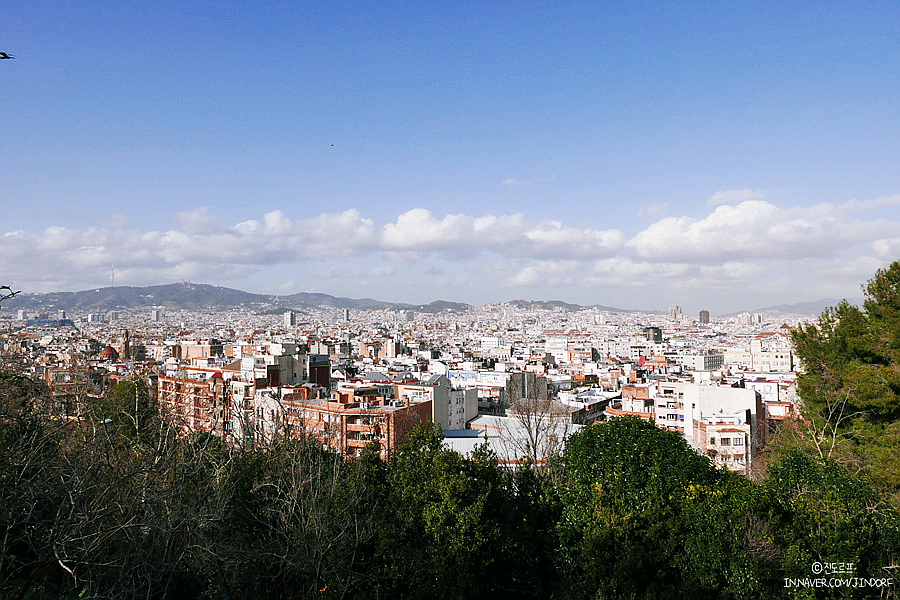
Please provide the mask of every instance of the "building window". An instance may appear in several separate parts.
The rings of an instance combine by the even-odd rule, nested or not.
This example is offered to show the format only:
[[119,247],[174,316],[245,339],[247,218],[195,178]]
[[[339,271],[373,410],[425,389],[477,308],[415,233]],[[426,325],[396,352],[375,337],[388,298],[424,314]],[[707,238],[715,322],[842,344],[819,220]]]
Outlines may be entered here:
[[731,438],[721,438],[720,441],[720,445],[726,446],[731,445]]

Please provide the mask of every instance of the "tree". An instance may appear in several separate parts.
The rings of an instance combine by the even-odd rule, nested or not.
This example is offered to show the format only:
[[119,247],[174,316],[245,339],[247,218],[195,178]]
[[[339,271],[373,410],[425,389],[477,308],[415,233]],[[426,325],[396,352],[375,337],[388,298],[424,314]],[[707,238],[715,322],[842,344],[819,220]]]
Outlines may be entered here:
[[[889,507],[865,481],[851,474],[837,461],[794,450],[770,466],[765,483],[773,521],[772,536],[782,550],[781,559],[786,575],[797,577],[809,576],[811,565],[815,562],[841,562],[854,564],[854,576],[882,578],[889,575],[882,568],[897,564],[900,557],[900,515]],[[868,592],[859,597],[869,597]]]
[[52,552],[53,530],[62,493],[59,469],[59,450],[65,434],[60,424],[53,425],[35,410],[35,397],[50,395],[37,384],[23,377],[0,372],[0,596],[9,598],[24,597],[33,589],[41,586],[59,570]]
[[822,458],[836,458],[852,472],[862,470],[896,505],[900,506],[900,373],[900,260],[877,272],[864,288],[866,299],[862,310],[846,302],[826,310],[816,322],[795,328],[792,332],[792,340],[803,369],[798,381],[802,420],[781,432],[770,444],[775,455],[786,453],[789,448],[803,449]]
[[466,458],[444,447],[440,433],[432,424],[423,424],[413,430],[408,441],[397,450],[387,464],[387,493],[379,521],[378,559],[383,568],[377,593],[380,597],[415,598],[461,598],[480,597],[503,598],[541,597],[547,591],[539,577],[541,573],[538,551],[532,544],[538,538],[534,528],[540,521],[531,503],[534,496],[514,493],[511,474],[499,467],[497,457],[482,446]]
[[512,424],[502,433],[500,441],[511,458],[527,461],[542,475],[553,475],[554,458],[560,454],[564,443],[572,428],[571,413],[548,393],[546,379],[525,371],[521,380],[512,378],[506,390],[511,399],[507,414],[512,420]]
[[60,418],[51,410],[38,410],[33,402],[3,404],[24,409],[0,415],[0,495],[0,596],[9,597],[47,596],[52,597],[161,597],[180,588],[185,578],[185,554],[193,542],[191,532],[197,531],[196,521],[203,512],[195,500],[207,494],[185,494],[185,471],[175,436],[165,432],[141,442],[125,427],[116,427],[111,416],[103,421]]
[[210,512],[215,518],[209,520],[193,557],[212,597],[263,598],[364,597],[371,589],[373,569],[373,512],[381,502],[377,453],[368,454],[356,461],[347,461],[312,437],[296,439],[280,438],[274,442],[225,450],[229,460],[216,468],[218,483],[212,486]]
[[4,286],[0,286],[0,304],[4,301],[14,297],[21,293],[21,291],[13,291],[11,287],[7,285],[2,285]]
[[767,556],[771,554],[766,537],[767,522],[757,485],[737,475],[715,469],[708,459],[690,448],[681,434],[660,429],[639,419],[627,417],[588,427],[569,437],[564,454],[565,474],[559,487],[562,509],[558,563],[570,595],[574,597],[625,598],[686,598],[709,597],[735,598],[770,595],[777,582]]

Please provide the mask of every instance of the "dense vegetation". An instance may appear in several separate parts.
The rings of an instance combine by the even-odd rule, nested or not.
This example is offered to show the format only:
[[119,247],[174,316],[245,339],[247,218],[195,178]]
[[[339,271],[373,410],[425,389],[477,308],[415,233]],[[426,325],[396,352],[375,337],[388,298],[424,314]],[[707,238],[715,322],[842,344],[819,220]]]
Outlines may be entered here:
[[572,437],[561,460],[565,468],[554,484],[532,468],[510,474],[486,451],[467,458],[442,448],[440,436],[432,428],[418,428],[410,442],[385,463],[375,451],[349,463],[313,442],[283,440],[270,446],[235,450],[206,434],[180,439],[155,417],[140,383],[124,382],[82,422],[59,422],[21,409],[21,400],[41,394],[30,381],[6,376],[3,419],[0,428],[0,598],[523,598],[712,598],[805,597],[800,589],[784,587],[784,577],[811,577],[812,562],[854,562],[856,575],[884,576],[883,568],[895,563],[900,545],[900,520],[865,482],[850,475],[838,462],[793,451],[773,466],[761,484],[714,468],[678,435],[629,418],[587,429]]
[[895,592],[895,588],[812,588],[786,584],[786,579],[817,578],[816,563],[852,563],[852,577],[890,578],[900,560],[900,520],[896,508],[897,453],[891,449],[898,416],[897,360],[900,347],[900,262],[870,281],[865,311],[842,305],[794,334],[799,354],[807,368],[800,385],[809,418],[779,436],[764,477],[757,482],[717,469],[687,446],[683,436],[626,418],[586,429],[572,436],[549,477],[534,467],[508,472],[485,450],[466,458],[444,448],[438,431],[423,426],[385,463],[374,447],[358,460],[346,461],[314,441],[280,440],[266,447],[228,448],[209,434],[180,438],[157,417],[142,382],[122,382],[81,421],[48,418],[46,389],[22,377],[0,374],[0,598],[207,598],[211,599],[316,598],[778,598],[874,597]]

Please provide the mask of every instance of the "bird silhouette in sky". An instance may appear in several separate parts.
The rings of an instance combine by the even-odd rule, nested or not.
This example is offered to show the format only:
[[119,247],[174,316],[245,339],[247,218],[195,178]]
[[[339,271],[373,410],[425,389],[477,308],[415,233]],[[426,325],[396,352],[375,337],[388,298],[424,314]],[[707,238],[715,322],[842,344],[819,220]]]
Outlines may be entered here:
[[0,52],[0,59],[11,59],[15,58],[14,56],[9,54],[5,52]]

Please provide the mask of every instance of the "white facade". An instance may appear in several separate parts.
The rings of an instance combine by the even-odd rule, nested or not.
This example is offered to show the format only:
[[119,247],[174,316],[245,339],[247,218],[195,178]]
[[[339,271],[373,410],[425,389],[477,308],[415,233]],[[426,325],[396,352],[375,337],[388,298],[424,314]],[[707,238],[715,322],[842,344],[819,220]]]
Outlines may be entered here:
[[446,430],[464,429],[468,421],[477,416],[478,408],[478,393],[476,388],[464,388],[452,389],[450,379],[444,375],[434,375],[423,384],[407,385],[396,384],[396,398],[405,398],[414,403],[428,400],[432,402],[432,420]]
[[565,337],[548,337],[545,342],[544,348],[544,352],[553,356],[557,364],[567,363],[569,359],[568,346],[568,339]]

